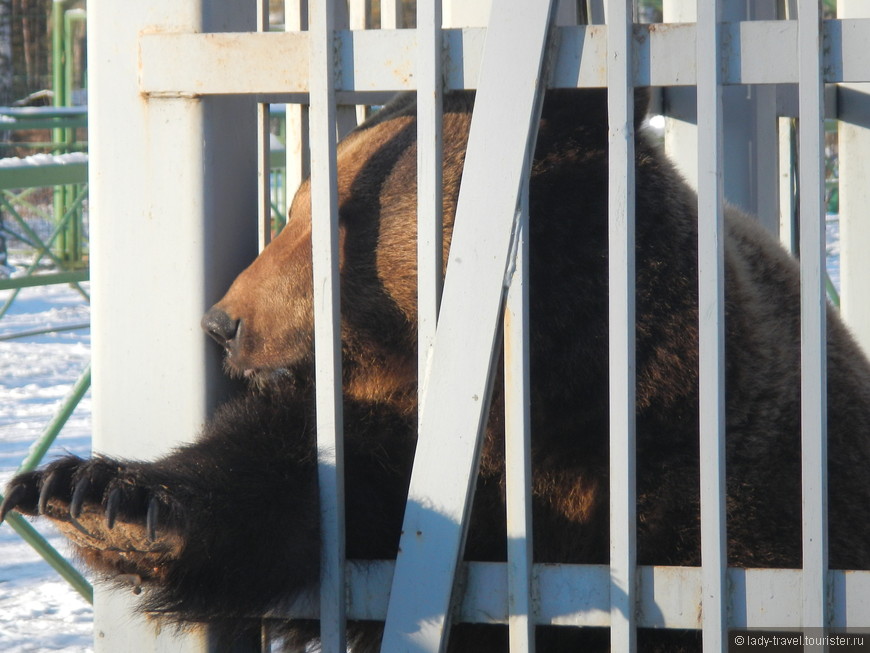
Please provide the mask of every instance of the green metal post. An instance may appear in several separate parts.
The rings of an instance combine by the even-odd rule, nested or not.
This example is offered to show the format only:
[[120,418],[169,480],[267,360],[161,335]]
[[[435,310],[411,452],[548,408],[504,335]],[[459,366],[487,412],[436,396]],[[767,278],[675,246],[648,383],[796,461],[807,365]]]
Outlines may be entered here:
[[33,470],[42,460],[84,395],[90,387],[91,381],[91,366],[88,364],[59,410],[38,439],[31,446],[27,456],[20,465],[16,473],[21,473]]
[[[52,547],[50,543],[28,522],[19,513],[11,513],[6,516],[5,522],[12,528],[71,585],[88,603],[93,604],[93,588],[86,578]],[[4,497],[0,495],[0,502]]]
[[[64,12],[63,50],[64,62],[64,98],[66,106],[71,106],[73,102],[73,91],[76,79],[74,68],[75,64],[74,49],[76,43],[75,32],[76,24],[84,24],[86,17],[85,11],[81,9],[71,9]],[[67,262],[77,266],[81,265],[83,260],[83,228],[82,223],[83,217],[80,205],[73,219],[69,224],[66,234],[65,253]],[[69,210],[75,194],[75,188],[71,186],[63,186],[63,211]],[[76,130],[68,127],[64,132],[64,142],[67,147],[67,151],[71,151],[76,141]]]
[[[67,102],[66,93],[64,55],[64,15],[66,0],[54,0],[52,7],[52,71],[53,105],[57,107],[66,106]],[[55,186],[54,191],[54,213],[56,219],[65,213],[65,199],[66,191],[64,186]],[[56,128],[52,130],[52,139],[56,145],[53,150],[53,154],[61,154],[66,152],[66,129]],[[66,233],[61,233],[58,242],[58,251],[61,261],[67,261],[67,252]]]

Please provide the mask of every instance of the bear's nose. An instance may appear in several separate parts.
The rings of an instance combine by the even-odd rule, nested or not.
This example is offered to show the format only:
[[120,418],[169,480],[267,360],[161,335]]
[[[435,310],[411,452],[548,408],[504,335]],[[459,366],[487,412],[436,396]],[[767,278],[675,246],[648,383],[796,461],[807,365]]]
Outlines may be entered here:
[[223,346],[227,347],[237,334],[240,321],[232,319],[226,312],[216,307],[212,307],[203,317],[201,323],[201,327],[216,341]]

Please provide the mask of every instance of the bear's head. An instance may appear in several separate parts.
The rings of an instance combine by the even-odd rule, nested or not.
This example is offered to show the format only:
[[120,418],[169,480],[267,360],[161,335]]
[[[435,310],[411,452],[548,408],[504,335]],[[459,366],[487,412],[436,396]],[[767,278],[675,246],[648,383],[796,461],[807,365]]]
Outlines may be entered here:
[[[346,137],[338,146],[339,263],[341,283],[341,324],[345,392],[358,399],[399,403],[412,402],[416,389],[416,132],[414,95],[400,97]],[[305,181],[294,196],[286,227],[234,282],[225,296],[204,315],[202,327],[225,348],[228,372],[259,380],[282,374],[307,375],[313,360],[313,309],[310,181]],[[444,198],[445,256],[448,247],[473,98],[470,94],[452,95],[445,108]]]
[[[416,409],[417,372],[416,339],[417,130],[414,94],[400,96],[347,136],[338,146],[339,261],[341,284],[341,329],[345,395],[359,400],[386,401],[408,411]],[[600,266],[606,241],[606,91],[600,90],[550,91],[544,106],[533,173],[533,258],[542,262],[533,273],[533,282],[546,289],[537,293],[538,315],[549,315],[548,339],[537,339],[541,347],[555,349],[561,339],[582,337],[584,330],[602,331],[576,302],[565,302],[566,286],[576,287],[583,277],[591,278],[588,265]],[[225,348],[227,369],[233,374],[261,380],[288,373],[297,378],[309,373],[313,359],[313,309],[310,184],[306,180],[295,195],[285,229],[235,281],[226,295],[203,317],[203,328]],[[473,105],[473,92],[446,93],[443,116],[443,256],[446,264]],[[639,96],[637,119],[641,119],[647,103]],[[597,304],[601,300],[587,294],[584,299]]]

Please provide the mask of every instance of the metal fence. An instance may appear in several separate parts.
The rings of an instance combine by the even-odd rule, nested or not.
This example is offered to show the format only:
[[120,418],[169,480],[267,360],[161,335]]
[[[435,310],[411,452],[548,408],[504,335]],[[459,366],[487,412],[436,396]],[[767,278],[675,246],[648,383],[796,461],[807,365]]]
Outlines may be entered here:
[[[351,32],[333,0],[312,1],[309,14],[288,1],[285,33],[267,33],[266,12],[215,1],[194,9],[169,0],[155,0],[142,7],[100,5],[90,8],[92,268],[96,447],[115,454],[148,458],[176,443],[168,434],[195,433],[215,401],[219,362],[190,327],[223,290],[269,234],[265,104],[280,101],[309,107],[315,262],[316,321],[321,499],[324,509],[323,578],[319,600],[296,614],[321,618],[324,651],[343,651],[345,618],[385,620],[384,651],[440,650],[451,618],[510,624],[512,651],[532,651],[535,625],[610,626],[614,651],[634,651],[637,627],[703,629],[704,651],[725,651],[727,628],[868,625],[870,573],[829,570],[826,559],[824,200],[823,127],[827,87],[839,100],[827,115],[842,118],[840,203],[850,242],[843,247],[843,313],[867,346],[870,321],[863,313],[869,278],[859,254],[868,244],[867,226],[854,217],[868,204],[860,166],[868,154],[863,87],[846,86],[870,82],[870,20],[851,16],[863,3],[841,1],[839,17],[823,21],[819,0],[759,3],[719,2],[682,3],[664,2],[666,26],[634,25],[631,1],[589,2],[592,20],[606,15],[606,25],[560,25],[548,78],[552,87],[609,87],[610,197],[611,566],[540,566],[530,562],[528,464],[528,429],[523,400],[508,401],[508,528],[511,544],[507,564],[469,564],[460,607],[451,604],[474,468],[474,437],[445,443],[438,433],[479,433],[491,360],[517,207],[522,201],[555,8],[542,1],[495,0],[485,27],[452,27],[476,3],[417,2],[416,29]],[[394,91],[419,92],[419,234],[436,234],[440,135],[437,130],[441,91],[476,87],[480,132],[470,138],[451,258],[474,246],[473,264],[449,269],[441,289],[438,237],[420,245],[420,352],[429,370],[404,532],[428,532],[435,506],[441,522],[438,539],[404,536],[396,563],[346,563],[343,556],[342,476],[338,344],[335,171],[337,104],[377,104]],[[728,569],[725,552],[722,207],[728,155],[723,139],[725,90],[730,87],[758,90],[761,96],[750,109],[767,127],[754,131],[758,157],[790,151],[780,118],[799,117],[803,359],[804,569]],[[634,471],[633,86],[666,87],[673,121],[692,122],[680,109],[680,90],[696,89],[697,150],[691,148],[701,213],[714,217],[700,225],[702,540],[701,568],[643,567],[636,565]],[[508,397],[526,394],[524,247],[520,245],[506,308],[516,329],[505,336],[517,366],[507,371]],[[132,626],[122,597],[96,592],[100,650],[129,647]],[[789,165],[752,171],[755,202],[775,201],[784,226],[792,224]],[[490,199],[488,226],[460,219],[484,194]],[[305,148],[288,148],[288,184],[302,172]],[[504,167],[504,188],[483,182],[491,155]],[[258,196],[262,214],[257,224],[240,219]],[[161,315],[159,333],[153,330],[153,306],[171,307]],[[288,109],[288,130],[304,116],[302,109]],[[132,199],[124,182],[133,176],[141,181]],[[123,120],[123,149],[111,139]],[[181,276],[173,263],[183,258],[189,266]],[[193,634],[178,648],[200,646]],[[145,301],[129,302],[130,287]],[[137,262],[153,271],[143,280]],[[461,344],[446,334],[462,332]],[[221,133],[229,119],[233,134]]]

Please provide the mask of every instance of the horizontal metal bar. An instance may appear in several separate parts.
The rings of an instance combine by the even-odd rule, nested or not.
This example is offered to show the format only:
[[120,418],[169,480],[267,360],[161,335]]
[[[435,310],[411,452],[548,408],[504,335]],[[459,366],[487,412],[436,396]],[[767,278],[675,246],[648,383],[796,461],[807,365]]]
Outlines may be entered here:
[[84,162],[72,162],[68,163],[58,163],[9,165],[0,166],[0,190],[13,189],[45,187],[49,186],[86,183],[88,179],[88,164]]
[[81,323],[71,325],[53,326],[17,332],[7,333],[0,335],[0,342],[26,338],[41,335],[70,331],[88,329],[90,328],[90,323]]
[[78,128],[87,127],[87,106],[77,106],[75,107],[0,107],[0,131],[6,131],[30,129]]
[[39,118],[17,118],[4,120],[0,119],[0,131],[37,130],[60,129],[75,129],[87,127],[87,116],[83,115],[76,117],[69,118],[61,117]]
[[89,280],[89,269],[73,271],[33,275],[22,277],[17,277],[6,279],[0,279],[0,290],[4,290],[47,285],[84,282]]
[[[308,32],[261,33],[147,34],[140,37],[141,91],[156,96],[193,96],[215,94],[256,94],[304,102],[308,89]],[[416,89],[417,31],[411,30],[337,30],[339,62],[335,88],[341,103],[343,92],[368,93]],[[790,84],[798,82],[796,21],[734,21],[722,24],[722,84],[742,84]],[[692,23],[634,25],[634,64],[633,86],[693,86],[696,81],[695,53],[696,27]],[[561,27],[552,87],[606,87],[606,26],[600,25]],[[824,75],[826,83],[870,81],[870,19],[846,19],[824,21]],[[486,28],[444,29],[445,79],[447,89],[476,88]]]
[[[533,591],[540,599],[532,619],[536,625],[605,627],[610,626],[610,570],[604,565],[535,564],[533,570]],[[754,569],[728,568],[729,628],[802,628],[801,592],[803,571],[795,569]],[[640,566],[638,570],[638,627],[701,629],[701,567],[662,567]],[[455,621],[467,623],[508,623],[506,563],[465,563],[467,570],[464,598]],[[391,561],[350,561],[348,565],[348,619],[382,621],[385,617],[395,563]],[[870,571],[829,570],[828,575],[833,605],[832,628],[867,627],[866,607],[870,601]],[[271,612],[266,617],[318,618],[317,595],[301,596],[285,610]]]

